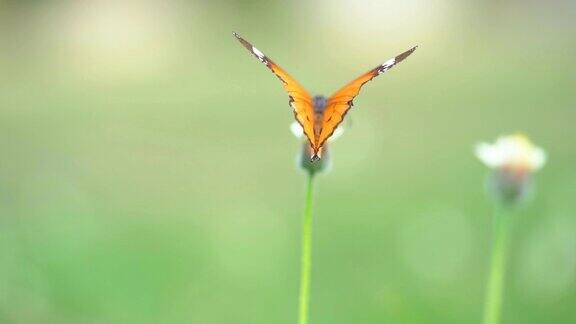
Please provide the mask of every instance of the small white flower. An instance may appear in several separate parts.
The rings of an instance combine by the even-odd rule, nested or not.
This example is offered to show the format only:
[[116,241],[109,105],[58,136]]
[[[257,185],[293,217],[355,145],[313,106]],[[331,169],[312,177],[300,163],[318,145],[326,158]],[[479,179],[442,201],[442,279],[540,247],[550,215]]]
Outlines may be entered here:
[[[298,138],[302,138],[304,136],[304,132],[302,126],[296,121],[295,121],[290,125],[290,129],[293,134]],[[328,142],[331,142],[340,137],[344,132],[344,130],[342,126],[338,126],[340,127],[337,127],[332,135],[328,140]]]
[[290,125],[290,129],[293,134],[298,138],[302,138],[304,135],[304,131],[301,125],[296,121],[295,121]]
[[509,169],[521,172],[527,172],[532,173],[542,168],[546,161],[546,153],[542,148],[535,146],[525,135],[519,134],[514,135],[499,137],[494,144],[484,143],[478,144],[475,149],[475,154],[484,164],[493,169]]
[[334,132],[330,138],[329,137],[328,142],[332,142],[341,136],[344,132],[344,127],[340,126],[338,126],[334,131]]

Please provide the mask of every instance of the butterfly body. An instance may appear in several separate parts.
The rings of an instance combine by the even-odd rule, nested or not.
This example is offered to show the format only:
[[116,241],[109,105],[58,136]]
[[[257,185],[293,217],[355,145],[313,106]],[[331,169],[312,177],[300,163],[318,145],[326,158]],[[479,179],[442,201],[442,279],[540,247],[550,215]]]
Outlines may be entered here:
[[326,97],[321,95],[318,95],[313,98],[313,102],[314,112],[317,114],[323,114],[326,108],[327,103],[327,99]]
[[234,35],[246,49],[250,51],[257,59],[268,67],[282,82],[289,97],[289,104],[293,109],[295,118],[301,126],[310,144],[311,160],[314,161],[320,159],[322,148],[326,141],[330,138],[349,110],[353,105],[353,100],[358,94],[363,85],[377,76],[387,71],[413,53],[417,47],[414,47],[387,61],[357,78],[341,89],[337,91],[329,97],[319,96],[311,97],[308,93],[297,81],[254,46],[235,33]]
[[[322,128],[324,113],[326,109],[327,105],[327,98],[323,96],[319,95],[313,98],[314,119],[313,123],[314,127],[314,134],[316,138],[321,132]],[[322,155],[317,154],[318,158]],[[317,160],[314,157],[313,160]]]

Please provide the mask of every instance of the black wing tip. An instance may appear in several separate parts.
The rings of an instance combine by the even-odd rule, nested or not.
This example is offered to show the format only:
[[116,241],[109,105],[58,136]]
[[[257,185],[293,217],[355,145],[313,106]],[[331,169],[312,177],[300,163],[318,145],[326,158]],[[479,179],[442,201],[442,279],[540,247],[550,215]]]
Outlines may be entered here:
[[240,43],[246,48],[250,51],[252,52],[253,50],[252,51],[253,46],[247,41],[241,37],[238,33],[234,32],[233,33],[233,34]]
[[420,45],[416,45],[404,52],[396,56],[394,64],[396,64],[402,61],[413,53],[419,46]]

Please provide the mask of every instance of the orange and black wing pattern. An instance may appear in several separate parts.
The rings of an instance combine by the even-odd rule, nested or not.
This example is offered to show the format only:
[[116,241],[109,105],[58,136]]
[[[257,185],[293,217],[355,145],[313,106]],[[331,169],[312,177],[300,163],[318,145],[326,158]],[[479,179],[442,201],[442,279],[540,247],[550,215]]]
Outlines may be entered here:
[[282,81],[283,85],[289,96],[289,103],[294,112],[295,118],[302,127],[312,147],[316,141],[314,130],[314,116],[313,100],[306,90],[284,70],[250,43],[235,33],[233,33],[234,35],[246,49],[252,53],[258,60],[264,64]]
[[353,100],[359,93],[363,85],[377,76],[387,71],[402,61],[415,51],[417,47],[417,45],[380,65],[357,78],[341,89],[336,92],[329,98],[324,111],[321,129],[314,143],[313,147],[315,154],[319,151],[326,141],[334,132],[343,119],[346,114],[353,105]]

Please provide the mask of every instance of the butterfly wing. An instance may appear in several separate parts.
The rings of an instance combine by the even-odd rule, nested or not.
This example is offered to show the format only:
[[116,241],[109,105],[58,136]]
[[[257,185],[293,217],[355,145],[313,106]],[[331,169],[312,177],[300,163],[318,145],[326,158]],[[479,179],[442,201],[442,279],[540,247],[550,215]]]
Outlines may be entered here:
[[351,82],[347,85],[333,94],[328,100],[324,113],[321,130],[313,146],[315,153],[319,151],[326,141],[334,132],[343,119],[346,114],[353,105],[353,100],[359,93],[363,85],[377,76],[387,71],[410,55],[416,50],[417,46],[402,53],[371,70],[367,72]]
[[316,141],[314,130],[314,115],[313,102],[311,97],[303,87],[285,71],[259,50],[247,41],[234,32],[234,35],[246,49],[248,49],[257,59],[268,67],[282,82],[285,89],[289,96],[289,103],[294,112],[295,118],[302,127],[311,145],[313,145]]

